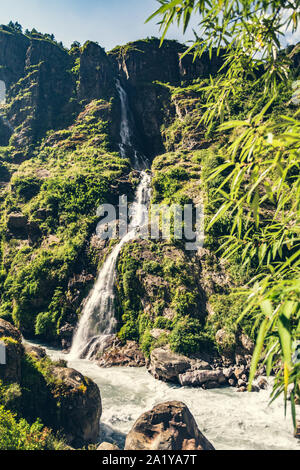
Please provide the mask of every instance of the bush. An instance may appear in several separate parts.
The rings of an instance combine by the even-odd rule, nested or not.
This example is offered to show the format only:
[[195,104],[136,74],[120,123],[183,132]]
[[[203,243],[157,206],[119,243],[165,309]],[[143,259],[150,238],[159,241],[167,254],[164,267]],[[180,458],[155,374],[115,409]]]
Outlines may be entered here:
[[213,343],[207,334],[202,331],[202,326],[199,320],[186,317],[176,321],[175,326],[169,337],[169,342],[171,349],[175,352],[180,353],[186,355],[190,355],[201,351],[210,349],[213,347]]
[[54,437],[50,429],[43,427],[42,423],[38,420],[33,424],[31,426],[25,419],[17,420],[15,415],[10,411],[5,409],[4,406],[0,406],[0,450],[57,450],[64,447],[63,443],[59,443]]
[[157,317],[154,323],[154,328],[165,329],[171,329],[172,327],[172,321],[166,317],[160,316],[158,317]]

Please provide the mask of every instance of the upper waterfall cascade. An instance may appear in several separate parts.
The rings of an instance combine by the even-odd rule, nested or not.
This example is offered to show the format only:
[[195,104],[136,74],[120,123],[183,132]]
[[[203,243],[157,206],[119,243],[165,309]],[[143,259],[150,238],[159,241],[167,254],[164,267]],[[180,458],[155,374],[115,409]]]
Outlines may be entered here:
[[103,350],[109,339],[116,329],[115,308],[114,310],[115,298],[114,286],[116,273],[115,274],[117,260],[123,246],[128,242],[136,238],[141,227],[145,224],[147,208],[150,202],[151,188],[151,176],[143,170],[148,167],[146,158],[133,149],[131,141],[131,133],[129,115],[128,97],[119,80],[116,83],[121,103],[120,148],[121,157],[126,158],[126,149],[130,148],[134,150],[134,167],[141,172],[141,179],[136,191],[135,198],[130,210],[131,216],[127,232],[114,248],[102,266],[97,279],[84,307],[77,329],[74,336],[70,353],[71,357],[76,358],[85,357],[88,359],[92,359],[96,352]]

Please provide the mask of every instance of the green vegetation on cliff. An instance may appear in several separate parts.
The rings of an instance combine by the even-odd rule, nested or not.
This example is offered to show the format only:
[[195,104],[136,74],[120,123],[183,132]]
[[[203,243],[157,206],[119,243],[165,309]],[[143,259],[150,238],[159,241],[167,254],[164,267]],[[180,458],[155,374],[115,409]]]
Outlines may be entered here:
[[[95,274],[98,263],[93,249],[89,243],[89,238],[93,232],[97,221],[96,208],[103,202],[117,203],[119,181],[127,178],[130,171],[129,162],[108,150],[108,121],[111,107],[109,103],[102,101],[92,101],[79,116],[74,125],[67,129],[49,134],[35,151],[31,159],[22,163],[14,173],[9,186],[2,189],[2,207],[1,230],[2,235],[1,296],[2,300],[0,317],[12,320],[25,333],[31,335],[35,334],[49,341],[58,338],[60,326],[68,321],[74,324],[76,316],[69,299],[68,284],[74,274],[79,274],[85,269]],[[2,156],[9,162],[11,154]],[[128,188],[130,194],[130,182]]]

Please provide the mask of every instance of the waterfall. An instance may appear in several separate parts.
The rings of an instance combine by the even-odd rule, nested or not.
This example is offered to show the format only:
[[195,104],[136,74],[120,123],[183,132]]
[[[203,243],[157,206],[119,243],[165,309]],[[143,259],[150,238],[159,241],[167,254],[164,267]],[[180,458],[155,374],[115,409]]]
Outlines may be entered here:
[[118,92],[120,100],[121,106],[121,116],[120,135],[121,141],[119,145],[120,153],[123,158],[127,158],[128,154],[133,157],[133,163],[135,168],[140,170],[145,169],[149,167],[149,163],[146,157],[136,150],[132,144],[131,138],[132,134],[130,126],[130,113],[127,93],[121,85],[120,80],[116,80],[116,88]]
[[101,268],[94,286],[88,298],[79,321],[77,329],[74,336],[70,353],[70,357],[75,358],[79,358],[84,357],[91,360],[97,352],[103,351],[114,333],[116,328],[115,309],[114,311],[115,299],[114,287],[116,275],[116,263],[121,250],[124,245],[138,236],[139,229],[144,226],[147,220],[147,212],[150,201],[150,197],[151,191],[150,187],[151,181],[151,176],[143,170],[147,167],[147,159],[141,155],[132,147],[131,140],[131,131],[129,121],[129,113],[128,98],[118,79],[116,85],[120,98],[121,105],[120,146],[120,153],[124,159],[127,155],[127,149],[133,150],[135,168],[140,171],[141,179],[136,191],[135,198],[131,208],[131,216],[127,232],[113,249]]
[[5,126],[10,129],[11,134],[14,133],[14,129],[13,127],[7,119],[4,112],[3,106],[5,105],[6,101],[6,86],[4,81],[2,80],[0,80],[0,119],[4,125]]
[[121,142],[119,145],[121,155],[124,159],[126,156],[126,146],[131,148],[131,138],[130,131],[128,110],[129,110],[127,93],[123,89],[119,80],[116,80],[116,87],[119,94],[121,105],[121,121],[120,132]]

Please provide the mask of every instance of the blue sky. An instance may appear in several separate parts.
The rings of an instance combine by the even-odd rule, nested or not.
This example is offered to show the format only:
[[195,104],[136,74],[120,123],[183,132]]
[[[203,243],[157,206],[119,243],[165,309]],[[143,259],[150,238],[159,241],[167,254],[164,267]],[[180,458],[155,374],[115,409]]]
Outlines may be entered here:
[[[46,33],[53,33],[58,41],[63,41],[65,46],[69,46],[75,39],[82,43],[88,40],[98,41],[100,45],[108,50],[112,49],[114,46],[150,36],[159,36],[159,31],[155,20],[145,25],[145,20],[159,5],[156,0],[49,0],[15,0],[5,1],[1,0],[0,23],[7,24],[10,20],[20,22],[25,29],[35,28],[39,31]],[[171,28],[168,38],[186,41],[193,38],[192,28],[183,36],[175,26]],[[198,23],[194,22],[192,27],[196,27]]]
[[[83,44],[87,40],[98,41],[107,51],[118,45],[149,36],[159,36],[159,29],[154,19],[151,23],[145,24],[145,20],[159,5],[156,0],[8,0],[10,1],[1,0],[0,23],[7,24],[10,20],[20,22],[25,29],[35,28],[39,31],[46,33],[53,33],[58,41],[62,41],[67,48],[75,39]],[[171,27],[168,35],[169,39],[176,39],[185,42],[193,38],[192,28],[197,29],[197,22],[195,19],[184,37],[175,25]],[[287,34],[286,39],[283,43],[295,42],[295,39],[300,40],[300,32],[292,39],[290,34]]]

